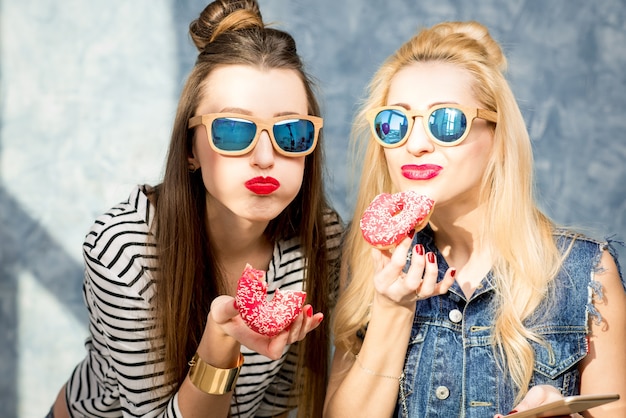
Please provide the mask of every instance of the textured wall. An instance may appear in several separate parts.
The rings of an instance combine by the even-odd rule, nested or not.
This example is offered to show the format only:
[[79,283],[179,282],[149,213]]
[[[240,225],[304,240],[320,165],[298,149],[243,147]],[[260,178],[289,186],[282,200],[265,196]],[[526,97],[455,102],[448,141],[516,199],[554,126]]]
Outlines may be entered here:
[[[86,317],[81,298],[81,237],[96,216],[125,197],[134,183],[159,181],[178,92],[195,57],[185,28],[206,3],[196,0],[110,0],[104,1],[0,0],[0,339],[0,417],[42,417],[59,388],[83,353]],[[409,1],[317,0],[260,0],[265,17],[294,34],[311,73],[318,79],[325,119],[329,182],[333,202],[347,220],[351,214],[350,172],[346,153],[350,119],[369,78],[383,59],[419,28],[443,20],[475,19],[487,24],[509,54],[510,78],[535,142],[538,189],[546,212],[559,222],[587,227],[594,236],[612,235],[626,239],[626,118],[622,115],[626,109],[626,6],[623,0],[534,0],[465,2],[460,0]]]

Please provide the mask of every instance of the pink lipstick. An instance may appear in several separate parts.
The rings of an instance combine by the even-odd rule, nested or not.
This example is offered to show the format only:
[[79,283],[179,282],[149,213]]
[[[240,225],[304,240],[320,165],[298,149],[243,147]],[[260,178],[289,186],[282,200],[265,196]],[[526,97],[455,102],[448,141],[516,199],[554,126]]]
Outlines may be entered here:
[[433,178],[437,176],[444,167],[432,164],[426,164],[416,165],[410,164],[401,166],[402,174],[405,178],[412,180],[428,180]]
[[279,188],[280,184],[278,180],[272,177],[255,177],[245,182],[245,187],[252,192],[258,195],[265,195],[270,194]]

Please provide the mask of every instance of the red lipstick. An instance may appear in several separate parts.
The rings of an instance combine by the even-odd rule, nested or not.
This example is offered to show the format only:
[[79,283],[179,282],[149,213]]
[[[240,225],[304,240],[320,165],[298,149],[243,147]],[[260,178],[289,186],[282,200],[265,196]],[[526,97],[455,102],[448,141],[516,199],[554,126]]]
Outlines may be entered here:
[[403,165],[401,168],[403,176],[408,179],[413,180],[428,180],[433,178],[437,176],[444,167],[432,164],[426,164],[416,165],[410,164],[408,165]]
[[279,188],[280,184],[278,180],[272,177],[255,177],[245,182],[245,187],[249,190],[258,195],[265,195],[270,194]]

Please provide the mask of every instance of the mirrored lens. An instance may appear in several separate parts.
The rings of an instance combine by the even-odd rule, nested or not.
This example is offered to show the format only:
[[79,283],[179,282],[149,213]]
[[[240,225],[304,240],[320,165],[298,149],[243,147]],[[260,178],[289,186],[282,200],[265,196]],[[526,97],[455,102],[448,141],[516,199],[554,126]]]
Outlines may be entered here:
[[407,133],[408,125],[408,120],[406,116],[402,111],[393,109],[387,109],[378,113],[374,119],[374,124],[375,132],[382,141],[388,144],[395,144],[401,141]]
[[311,149],[315,141],[315,127],[311,121],[300,119],[291,119],[281,121],[275,124],[273,128],[274,137],[281,149],[287,152],[304,152]]
[[454,142],[463,136],[467,128],[467,122],[465,114],[459,109],[447,107],[449,108],[441,108],[432,112],[429,118],[428,123],[431,134],[437,139],[443,142]]
[[241,151],[250,145],[256,134],[256,125],[252,122],[244,119],[232,118],[216,118],[212,123],[211,129],[213,144],[219,149],[225,151]]

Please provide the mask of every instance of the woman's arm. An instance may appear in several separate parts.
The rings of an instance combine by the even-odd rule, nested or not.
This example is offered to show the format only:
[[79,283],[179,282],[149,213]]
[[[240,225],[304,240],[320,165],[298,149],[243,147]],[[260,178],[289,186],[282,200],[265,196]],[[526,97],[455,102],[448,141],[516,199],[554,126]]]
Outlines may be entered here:
[[[579,368],[581,376],[581,394],[619,393],[621,399],[581,413],[586,418],[610,418],[626,416],[626,332],[626,293],[621,283],[616,264],[608,251],[604,251],[598,271],[594,278],[602,284],[602,299],[595,294],[594,305],[603,319],[600,323],[593,322],[590,324],[589,351],[587,355],[581,362]],[[531,388],[525,398],[514,409],[519,412],[553,401],[563,396],[556,389],[550,386],[543,385]],[[503,416],[498,414],[497,418]]]
[[63,385],[57,396],[52,408],[53,416],[55,418],[70,418],[66,400],[65,396],[66,386],[67,385]]
[[[235,367],[239,358],[240,348],[242,344],[254,351],[272,359],[277,359],[281,357],[286,346],[302,339],[320,324],[322,317],[321,312],[309,317],[305,312],[309,311],[306,306],[289,328],[272,338],[256,333],[247,327],[239,315],[233,298],[229,296],[219,296],[212,304],[205,330],[197,350],[200,359],[213,367],[227,369]],[[196,387],[188,376],[178,390],[178,403],[180,411],[185,418],[216,417],[227,417],[230,408],[232,392],[220,395],[207,394]]]
[[590,328],[588,355],[583,359],[579,368],[581,375],[581,394],[610,393],[616,393],[620,394],[620,400],[595,408],[583,414],[587,417],[599,418],[626,417],[626,293],[621,282],[615,261],[608,251],[604,251],[600,264],[600,271],[595,274],[595,280],[599,281],[602,285],[603,298],[601,299],[594,295],[594,305],[602,317],[602,321],[598,323],[591,321]]
[[395,408],[400,384],[399,379],[403,371],[403,367],[413,315],[408,310],[404,315],[390,312],[372,317],[363,346],[356,362],[354,356],[337,349],[335,352],[331,368],[331,375],[326,398],[324,417],[386,417],[391,416]]
[[[451,270],[447,272],[443,280],[437,284],[438,271],[436,262],[427,262],[426,256],[421,248],[411,247],[411,239],[407,238],[391,253],[374,249],[372,251],[377,272],[373,278],[376,291],[371,309],[371,316],[361,350],[356,358],[340,349],[336,350],[331,369],[331,376],[325,404],[324,416],[329,417],[384,417],[392,415],[396,405],[400,386],[400,380],[404,367],[404,361],[410,336],[417,296],[426,297],[445,293],[454,281]],[[411,266],[406,274],[402,273],[409,249],[413,251]]]

